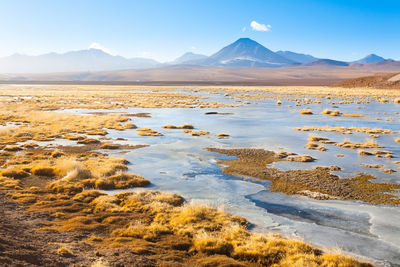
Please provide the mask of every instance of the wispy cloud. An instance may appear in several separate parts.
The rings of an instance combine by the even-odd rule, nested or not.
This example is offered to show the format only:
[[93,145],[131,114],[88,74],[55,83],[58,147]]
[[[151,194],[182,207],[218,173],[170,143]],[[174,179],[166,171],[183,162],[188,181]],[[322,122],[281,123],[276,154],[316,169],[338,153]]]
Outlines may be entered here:
[[92,49],[97,49],[101,50],[106,53],[113,55],[114,55],[114,53],[100,44],[96,42],[94,42],[87,48]]
[[268,24],[269,25],[262,24],[257,22],[253,20],[250,24],[251,28],[256,31],[259,31],[266,32],[271,30],[272,26]]

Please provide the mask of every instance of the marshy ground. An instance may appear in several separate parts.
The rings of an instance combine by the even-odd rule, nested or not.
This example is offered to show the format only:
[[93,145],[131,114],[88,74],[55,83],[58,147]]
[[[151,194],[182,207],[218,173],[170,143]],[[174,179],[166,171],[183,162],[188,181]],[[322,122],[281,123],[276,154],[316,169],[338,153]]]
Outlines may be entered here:
[[[395,100],[400,94],[390,90],[289,87],[202,87],[178,89],[171,87],[17,85],[0,87],[0,186],[1,194],[0,261],[2,265],[164,266],[370,266],[365,262],[396,264],[400,262],[395,252],[400,246],[397,242],[385,237],[400,226],[391,220],[388,231],[377,224],[378,234],[369,228],[371,220],[358,213],[361,224],[359,231],[343,225],[346,221],[318,222],[316,226],[321,234],[315,233],[315,239],[309,239],[305,228],[293,227],[306,242],[296,239],[290,234],[279,230],[279,226],[290,228],[287,218],[296,222],[287,206],[268,205],[256,193],[268,192],[296,204],[312,199],[314,205],[359,205],[363,209],[377,209],[398,212],[400,183],[396,172],[400,151],[398,143],[400,124]],[[350,232],[351,244],[347,246],[345,236],[333,241],[343,252],[332,251],[327,240],[317,240],[320,235],[332,235],[343,229]],[[358,246],[363,242],[368,245],[376,243],[378,253],[371,255]],[[214,189],[220,199],[213,204],[211,195]],[[268,217],[274,223],[261,224],[260,219]],[[337,219],[345,209],[335,206]],[[221,184],[233,186],[231,192]],[[245,193],[235,196],[238,188]],[[217,162],[223,164],[223,174]],[[308,215],[311,224],[316,222]]]

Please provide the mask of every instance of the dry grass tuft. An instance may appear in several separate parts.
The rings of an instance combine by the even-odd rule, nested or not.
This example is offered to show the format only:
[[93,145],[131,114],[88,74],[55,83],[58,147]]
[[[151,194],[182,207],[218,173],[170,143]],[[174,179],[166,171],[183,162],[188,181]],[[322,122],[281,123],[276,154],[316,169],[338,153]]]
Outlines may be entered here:
[[57,251],[58,254],[64,257],[70,257],[74,256],[73,252],[70,250],[64,247],[60,248]]
[[338,110],[333,110],[325,109],[322,113],[322,114],[332,116],[337,116],[341,115],[340,111]]
[[220,139],[228,138],[231,136],[229,134],[225,133],[219,133],[214,136],[218,137]]
[[93,182],[93,184],[92,184],[87,187],[92,187],[104,190],[117,189],[123,189],[137,187],[142,187],[146,186],[150,184],[150,181],[142,177],[135,174],[120,173],[107,177],[108,178],[94,179],[90,179],[89,178],[90,182],[84,182],[88,180],[85,180],[81,182],[84,183],[88,183]]
[[188,130],[184,130],[184,133],[187,133],[191,135],[192,136],[198,136],[207,135],[210,133],[207,131],[200,131],[202,130],[198,131]]
[[60,170],[58,168],[50,166],[43,166],[37,165],[30,169],[30,171],[31,173],[38,176],[55,177],[60,174]]
[[314,150],[326,151],[327,150],[324,146],[320,145],[316,144],[318,143],[308,142],[306,146],[307,149]]
[[301,115],[313,115],[313,112],[311,110],[305,109],[307,110],[301,110],[299,111]]
[[169,129],[194,129],[194,126],[190,124],[186,124],[178,126],[172,125],[168,125],[170,124],[162,126],[162,128]]
[[164,135],[156,131],[149,128],[140,128],[138,129],[137,129],[139,137],[140,136],[162,136]]
[[366,142],[362,143],[353,143],[349,141],[345,141],[341,143],[336,144],[336,146],[344,148],[348,148],[352,149],[363,148],[383,148],[373,140],[367,140]]
[[100,148],[103,149],[119,149],[120,147],[120,145],[116,144],[109,143],[105,143],[103,144],[102,144]]

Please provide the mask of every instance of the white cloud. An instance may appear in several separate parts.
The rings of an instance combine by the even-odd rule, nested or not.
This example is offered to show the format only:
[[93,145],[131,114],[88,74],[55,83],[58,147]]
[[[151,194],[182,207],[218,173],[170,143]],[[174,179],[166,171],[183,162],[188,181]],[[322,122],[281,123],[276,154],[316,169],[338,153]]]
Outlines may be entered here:
[[106,53],[113,55],[114,55],[114,53],[100,44],[96,42],[94,42],[87,48],[92,49],[97,49],[101,50]]
[[262,24],[257,22],[253,20],[250,24],[251,28],[256,31],[261,31],[266,32],[271,30],[272,26],[268,24],[269,25]]
[[245,32],[246,31],[246,27],[243,27],[242,30],[242,32]]

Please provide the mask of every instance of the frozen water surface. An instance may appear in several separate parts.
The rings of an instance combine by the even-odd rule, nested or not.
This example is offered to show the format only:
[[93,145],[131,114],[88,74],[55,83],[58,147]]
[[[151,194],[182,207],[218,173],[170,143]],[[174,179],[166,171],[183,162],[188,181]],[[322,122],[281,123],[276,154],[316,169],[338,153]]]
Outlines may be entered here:
[[[243,178],[226,176],[215,162],[227,156],[207,151],[207,147],[233,148],[250,147],[307,154],[318,159],[312,163],[277,162],[272,166],[283,169],[297,169],[336,165],[343,169],[336,173],[345,179],[362,172],[376,176],[378,182],[400,183],[400,173],[386,174],[376,169],[365,168],[359,164],[383,164],[385,168],[398,169],[392,161],[397,161],[400,154],[400,144],[396,144],[394,139],[400,137],[398,133],[382,135],[375,141],[394,154],[395,158],[391,159],[357,156],[357,150],[341,148],[331,145],[323,144],[329,150],[325,152],[309,150],[305,148],[310,132],[294,131],[293,127],[314,126],[335,126],[381,128],[400,131],[399,106],[391,103],[347,104],[337,105],[339,110],[344,113],[362,113],[368,117],[330,117],[320,114],[326,108],[333,108],[328,103],[307,105],[313,110],[315,115],[309,116],[300,115],[298,111],[304,107],[295,107],[292,102],[282,99],[282,106],[276,106],[276,98],[264,100],[249,100],[254,104],[231,108],[207,109],[192,108],[147,109],[135,108],[112,110],[118,113],[151,113],[151,118],[131,118],[138,127],[148,127],[165,134],[160,137],[138,137],[136,130],[110,131],[107,137],[122,137],[128,140],[115,142],[134,144],[149,144],[149,147],[131,151],[123,155],[132,163],[131,170],[151,180],[152,184],[149,189],[172,191],[184,196],[187,200],[222,207],[229,212],[243,216],[252,224],[252,230],[259,232],[275,231],[298,237],[322,247],[327,246],[374,259],[389,265],[400,265],[400,208],[388,206],[376,206],[350,201],[328,200],[322,201],[299,196],[289,196],[279,193],[268,192],[269,182],[253,178]],[[363,142],[371,137],[364,133],[343,134],[330,132],[312,132],[313,135],[327,137],[336,142],[348,140],[352,142]],[[210,135],[195,137],[185,134],[182,130],[162,129],[163,124],[181,125],[187,123],[193,124],[197,130],[210,130]],[[205,100],[229,103],[235,103],[234,99],[227,99],[221,94],[205,94],[210,98]],[[214,135],[222,132],[230,133],[230,139],[218,139]],[[234,113],[230,115],[204,115],[211,111]],[[62,112],[90,113],[94,110],[66,110]],[[385,117],[393,117],[391,121],[385,121]],[[336,157],[337,154],[344,154],[343,158]]]

